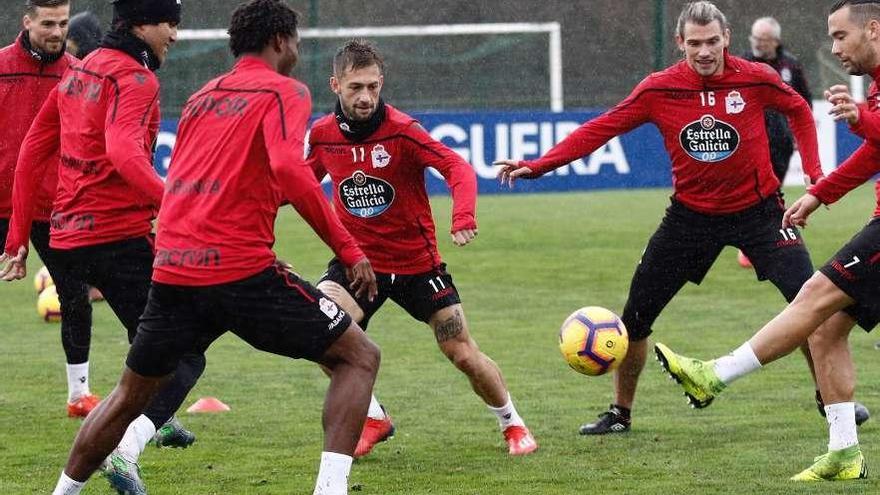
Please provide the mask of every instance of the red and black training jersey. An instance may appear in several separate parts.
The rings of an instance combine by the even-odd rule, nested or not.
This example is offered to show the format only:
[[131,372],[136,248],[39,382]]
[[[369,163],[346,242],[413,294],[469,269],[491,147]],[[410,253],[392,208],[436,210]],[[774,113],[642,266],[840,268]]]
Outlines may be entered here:
[[159,216],[153,280],[165,284],[189,286],[217,285],[246,278],[269,267],[276,259],[272,249],[275,240],[274,225],[279,205],[285,200],[289,201],[343,262],[351,267],[365,256],[332,211],[315,176],[304,160],[304,136],[311,109],[311,98],[306,86],[291,78],[280,75],[261,59],[247,55],[238,61],[231,71],[209,82],[188,100],[181,116],[176,145],[172,155],[163,203]]
[[[10,218],[12,214],[12,194],[15,169],[20,148],[27,132],[52,89],[57,85],[66,69],[76,59],[66,53],[51,63],[43,62],[34,57],[24,46],[22,37],[27,36],[27,32],[20,34],[14,43],[0,50],[0,124],[0,218]],[[36,193],[34,219],[40,221],[48,221],[51,213],[52,204],[57,186],[57,173],[58,155],[52,157],[47,167],[47,171]]]
[[132,56],[120,50],[100,48],[84,59],[71,65],[40,111],[23,144],[17,167],[13,195],[13,212],[6,252],[15,252],[26,243],[35,204],[34,195],[45,175],[53,157],[59,154],[58,187],[51,218],[51,247],[58,249],[72,249],[143,236],[151,232],[153,219],[161,201],[163,184],[152,166],[152,149],[159,127],[159,84],[155,75]]
[[476,228],[475,214],[477,191],[476,177],[473,168],[457,154],[433,138],[411,117],[389,105],[385,105],[386,115],[378,129],[363,141],[350,141],[342,133],[333,114],[323,117],[313,125],[310,135],[310,164],[320,178],[329,172],[334,188],[334,205],[345,226],[357,240],[378,272],[401,274],[414,274],[428,271],[440,265],[441,259],[437,249],[435,227],[425,186],[425,170],[431,166],[442,174],[450,188],[453,200],[452,232]]
[[[874,80],[870,86],[867,102],[859,105],[860,114],[858,123],[850,127],[853,132],[866,140],[851,156],[826,178],[810,188],[809,192],[825,204],[830,204],[838,200],[850,191],[863,184],[880,172],[880,91],[877,80],[880,75],[880,67],[872,74]],[[877,205],[873,216],[880,216],[880,180],[875,185]]]
[[764,109],[776,109],[787,116],[801,151],[805,171],[814,182],[822,176],[814,121],[809,105],[768,66],[725,54],[724,74],[704,78],[683,61],[661,72],[652,74],[642,81],[626,99],[606,113],[586,123],[538,160],[521,162],[538,174],[543,174],[593,152],[613,137],[650,122],[658,127],[672,162],[674,197],[690,209],[707,214],[725,214],[744,210],[772,194],[781,186],[773,173],[764,121]]

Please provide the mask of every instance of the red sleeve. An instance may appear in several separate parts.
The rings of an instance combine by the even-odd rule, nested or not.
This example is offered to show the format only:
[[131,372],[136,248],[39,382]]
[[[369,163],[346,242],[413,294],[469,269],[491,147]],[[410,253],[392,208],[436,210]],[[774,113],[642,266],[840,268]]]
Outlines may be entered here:
[[862,103],[858,105],[859,111],[859,121],[854,125],[850,126],[851,131],[867,141],[880,145],[880,112],[872,112],[867,104]]
[[158,103],[159,89],[158,81],[152,75],[148,76],[137,72],[118,81],[119,91],[115,111],[112,107],[108,112],[105,124],[105,134],[106,150],[108,158],[116,170],[128,184],[142,195],[144,201],[153,206],[160,207],[165,185],[154,170],[150,153],[151,143],[146,142],[150,134],[149,127],[155,107]]
[[823,204],[830,204],[835,202],[852,190],[863,184],[880,171],[880,147],[867,141],[861,146],[838,168],[828,176],[809,188],[808,192],[817,197]]
[[407,130],[407,135],[413,140],[408,142],[411,146],[410,154],[416,162],[428,167],[434,168],[444,177],[450,190],[453,201],[451,232],[477,228],[476,218],[477,180],[473,167],[456,153],[430,136],[424,128],[418,123],[413,123]]
[[786,116],[797,143],[805,172],[814,184],[824,176],[819,158],[818,143],[816,127],[811,108],[801,95],[789,86],[783,83],[779,75],[770,67],[762,64],[766,69],[765,74],[772,86],[768,89],[770,106],[780,111]]
[[537,177],[566,164],[589,155],[614,137],[627,132],[649,121],[650,117],[650,109],[645,91],[651,86],[651,77],[642,81],[627,98],[610,110],[602,115],[585,123],[553,148],[541,158],[529,161],[523,161],[522,165],[528,167],[535,172],[533,177]]
[[302,85],[295,88],[291,87],[282,94],[282,108],[283,122],[276,111],[269,111],[264,118],[262,127],[271,169],[284,195],[318,235],[333,251],[345,265],[352,266],[366,257],[353,238],[343,226],[329,204],[313,171],[303,158],[304,150],[304,139],[307,122],[311,112],[311,100],[308,92]]
[[21,246],[27,247],[36,204],[37,192],[48,166],[59,155],[60,141],[60,117],[58,109],[58,91],[56,86],[50,93],[24,139],[20,150],[16,167],[12,198],[13,210],[5,246],[4,252],[15,255]]

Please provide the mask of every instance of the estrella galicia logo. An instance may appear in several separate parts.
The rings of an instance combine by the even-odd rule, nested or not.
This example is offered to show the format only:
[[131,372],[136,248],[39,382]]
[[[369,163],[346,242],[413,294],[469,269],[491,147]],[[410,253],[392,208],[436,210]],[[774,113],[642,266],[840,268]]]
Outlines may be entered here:
[[349,178],[344,180],[339,184],[338,191],[341,201],[345,207],[352,215],[363,218],[371,218],[382,214],[390,207],[394,200],[395,192],[391,184],[381,179],[367,175],[362,171],[357,171]]
[[735,153],[740,143],[740,137],[736,129],[728,123],[716,119],[710,115],[705,115],[699,120],[691,123],[682,129],[680,136],[680,143],[682,147],[691,158],[699,161],[711,163],[718,162],[726,159]]

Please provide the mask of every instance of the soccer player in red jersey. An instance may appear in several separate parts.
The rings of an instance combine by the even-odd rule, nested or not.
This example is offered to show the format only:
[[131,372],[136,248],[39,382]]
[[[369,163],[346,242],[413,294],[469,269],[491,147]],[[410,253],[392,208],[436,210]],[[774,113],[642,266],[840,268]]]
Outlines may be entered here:
[[[742,249],[754,265],[759,280],[770,280],[788,301],[793,300],[801,286],[810,278],[814,266],[796,227],[781,228],[784,207],[779,182],[772,169],[763,112],[772,108],[787,116],[801,152],[805,171],[813,183],[822,177],[814,121],[809,105],[766,64],[749,62],[728,54],[730,35],[726,17],[712,2],[688,2],[677,21],[677,41],[685,60],[644,79],[625,100],[601,116],[586,123],[541,158],[531,161],[500,161],[499,179],[512,185],[517,178],[533,179],[593,152],[611,138],[651,121],[658,127],[672,162],[674,197],[659,228],[651,238],[633,277],[622,319],[629,332],[630,344],[628,354],[614,375],[615,401],[598,421],[581,426],[580,434],[618,433],[629,430],[636,387],[647,356],[647,339],[661,311],[688,281],[699,284],[725,245]],[[803,350],[809,356],[808,346],[804,341]]]
[[[812,276],[790,305],[731,355],[705,362],[679,356],[658,342],[655,350],[669,372],[680,380],[687,393],[708,399],[717,395],[733,381],[791,352],[808,336],[829,426],[828,452],[815,460],[814,464],[791,479],[802,481],[840,480],[866,477],[866,464],[858,443],[854,395],[855,373],[848,345],[848,337],[855,324],[870,332],[880,321],[880,183],[877,183],[877,206],[869,223]],[[866,141],[839,168],[813,186],[785,212],[783,228],[806,225],[808,217],[822,204],[830,205],[880,172],[880,18],[880,1],[846,0],[834,4],[828,19],[828,31],[832,39],[832,53],[840,59],[846,71],[854,75],[870,75],[874,80],[870,87],[867,103],[856,104],[846,86],[833,86],[824,95],[833,106],[830,112],[837,121],[847,121],[851,130]]]
[[228,330],[262,351],[315,361],[334,370],[324,406],[324,451],[314,494],[321,495],[347,495],[347,481],[358,436],[365,417],[380,358],[379,350],[334,302],[278,262],[272,250],[275,220],[280,203],[288,200],[342,261],[351,275],[357,294],[374,298],[377,281],[367,258],[334,214],[312,172],[303,159],[305,129],[312,109],[309,89],[289,76],[298,58],[297,14],[282,0],[251,0],[234,10],[229,29],[231,51],[238,59],[234,67],[205,85],[189,99],[183,111],[159,217],[152,289],[118,386],[83,423],[55,493],[75,495],[121,437],[130,421],[137,417],[178,366],[182,355],[202,351]]
[[[12,211],[13,182],[19,149],[30,126],[51,91],[59,82],[63,73],[75,59],[64,53],[65,39],[69,22],[69,0],[29,0],[25,5],[24,29],[14,43],[0,50],[0,105],[4,110],[0,115],[0,166],[0,242],[5,243]],[[89,387],[89,352],[91,336],[91,309],[85,284],[64,274],[57,269],[56,258],[58,254],[49,244],[49,220],[57,183],[58,154],[54,154],[49,161],[46,174],[37,192],[30,238],[40,257],[49,269],[59,294],[62,315],[61,340],[65,352],[68,387],[67,414],[71,417],[84,417],[96,406],[100,399],[91,393]]]
[[[53,270],[63,279],[78,280],[99,288],[133,341],[149,292],[153,258],[152,220],[161,201],[164,185],[152,167],[152,146],[159,128],[159,84],[154,72],[166,58],[168,47],[175,42],[181,7],[178,0],[117,0],[114,4],[114,29],[101,41],[101,47],[82,61],[73,62],[46,100],[22,144],[15,175],[12,200],[12,215],[4,253],[0,260],[0,277],[10,280],[24,277],[28,238],[38,202],[36,193],[49,175],[58,175],[58,185],[50,220],[50,245],[55,251]],[[171,381],[141,417],[137,418],[107,466],[108,479],[115,488],[137,494],[144,492],[136,461],[147,442],[155,437],[157,444],[184,447],[195,441],[192,434],[170,419],[205,368],[204,354],[197,352],[185,356]],[[51,167],[61,156],[56,173]]]
[[[339,260],[332,260],[318,287],[333,298],[364,328],[386,300],[391,299],[416,319],[430,325],[441,350],[455,366],[467,376],[473,389],[496,415],[511,455],[525,455],[535,450],[537,445],[514,406],[498,366],[480,350],[470,334],[457,289],[438,252],[433,218],[425,189],[424,173],[431,166],[443,175],[451,190],[453,202],[451,237],[454,245],[463,246],[474,240],[477,234],[475,215],[477,186],[473,168],[455,153],[431,137],[416,120],[383,101],[380,96],[384,80],[382,57],[371,44],[355,39],[341,47],[334,58],[330,88],[339,96],[335,112],[317,121],[311,129],[309,162],[321,179],[329,172],[334,188],[334,203],[343,223],[362,247],[378,272],[379,295],[373,300],[358,296],[350,288],[351,281]],[[376,443],[389,437],[395,432],[391,420],[373,395],[368,417],[355,453],[356,458],[368,454]]]

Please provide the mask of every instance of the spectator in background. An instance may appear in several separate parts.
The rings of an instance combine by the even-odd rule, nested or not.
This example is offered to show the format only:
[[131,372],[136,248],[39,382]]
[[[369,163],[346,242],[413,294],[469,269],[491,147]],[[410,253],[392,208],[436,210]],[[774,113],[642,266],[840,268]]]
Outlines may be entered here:
[[70,20],[67,42],[67,52],[79,59],[83,59],[94,50],[97,49],[103,35],[99,18],[94,14],[88,11],[86,11],[73,16]]
[[[812,108],[812,95],[809,88],[800,62],[782,46],[780,24],[773,17],[763,17],[756,20],[752,26],[750,38],[751,50],[743,56],[749,60],[768,64],[779,73],[782,80],[804,98]],[[794,141],[786,119],[781,113],[768,109],[765,113],[765,120],[770,144],[771,160],[775,174],[782,183],[789,168],[789,162],[794,150]]]

